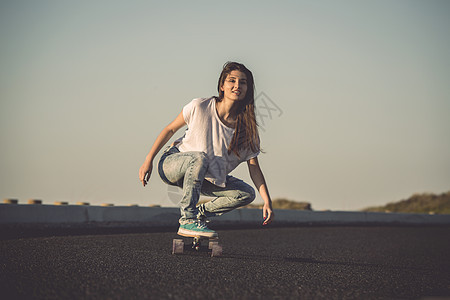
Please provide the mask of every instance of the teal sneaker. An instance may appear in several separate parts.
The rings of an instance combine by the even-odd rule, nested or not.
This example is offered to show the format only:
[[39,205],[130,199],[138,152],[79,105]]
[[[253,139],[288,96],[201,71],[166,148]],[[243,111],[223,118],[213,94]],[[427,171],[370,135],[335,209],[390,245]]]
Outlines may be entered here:
[[191,237],[204,237],[213,238],[218,237],[218,235],[215,231],[208,228],[204,222],[200,220],[197,220],[192,223],[181,225],[180,226],[178,232],[179,235]]

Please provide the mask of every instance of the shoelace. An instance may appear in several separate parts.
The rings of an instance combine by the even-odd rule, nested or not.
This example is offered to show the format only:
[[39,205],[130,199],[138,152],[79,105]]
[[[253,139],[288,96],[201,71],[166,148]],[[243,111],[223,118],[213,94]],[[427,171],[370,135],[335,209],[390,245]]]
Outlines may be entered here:
[[202,229],[208,229],[205,222],[204,222],[200,220],[199,220],[196,222],[197,226],[198,227]]

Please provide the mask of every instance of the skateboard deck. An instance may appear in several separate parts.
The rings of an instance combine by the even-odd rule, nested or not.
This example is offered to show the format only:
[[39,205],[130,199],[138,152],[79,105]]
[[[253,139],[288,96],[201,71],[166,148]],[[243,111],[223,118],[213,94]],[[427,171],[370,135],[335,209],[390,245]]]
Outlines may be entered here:
[[208,253],[212,257],[222,256],[222,247],[223,246],[219,245],[218,237],[207,237],[184,235],[180,235],[182,238],[173,239],[172,254],[182,254],[188,252],[204,252]]

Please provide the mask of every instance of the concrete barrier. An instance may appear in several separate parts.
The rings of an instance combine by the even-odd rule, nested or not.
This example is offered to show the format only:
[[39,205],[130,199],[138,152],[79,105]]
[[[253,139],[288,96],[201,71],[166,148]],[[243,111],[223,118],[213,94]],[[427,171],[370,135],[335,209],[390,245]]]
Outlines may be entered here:
[[[22,205],[0,204],[0,225],[48,224],[52,225],[65,224],[74,224],[78,225],[89,224],[112,224],[124,226],[128,224],[144,224],[148,226],[159,227],[176,226],[180,215],[179,209],[174,207],[150,207],[128,206],[98,206],[76,205]],[[320,225],[350,225],[379,224],[420,225],[450,225],[450,215],[440,215],[393,213],[322,211],[275,210],[275,220],[274,225]],[[244,209],[235,210],[231,212],[212,219],[212,225],[220,226],[261,225],[263,219],[261,209]]]
[[100,223],[136,223],[140,222],[147,223],[154,223],[155,226],[164,226],[176,224],[179,217],[179,209],[173,208],[126,206],[121,207],[107,206],[67,205],[62,206],[58,205],[16,205],[0,204],[0,224],[77,224]]
[[322,212],[306,211],[278,210],[276,215],[278,220],[289,223],[329,224],[390,224],[419,225],[423,224],[436,225],[450,225],[450,215],[435,215],[423,214],[401,213],[390,213],[368,212],[356,212],[334,211],[326,211]]

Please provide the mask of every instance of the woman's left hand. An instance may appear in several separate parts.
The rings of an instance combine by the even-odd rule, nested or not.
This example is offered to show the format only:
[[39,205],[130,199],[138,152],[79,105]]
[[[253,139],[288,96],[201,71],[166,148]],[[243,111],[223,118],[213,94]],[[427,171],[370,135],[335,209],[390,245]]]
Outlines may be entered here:
[[272,222],[274,218],[274,213],[270,204],[264,204],[263,209],[263,214],[264,220],[263,225],[266,225]]

